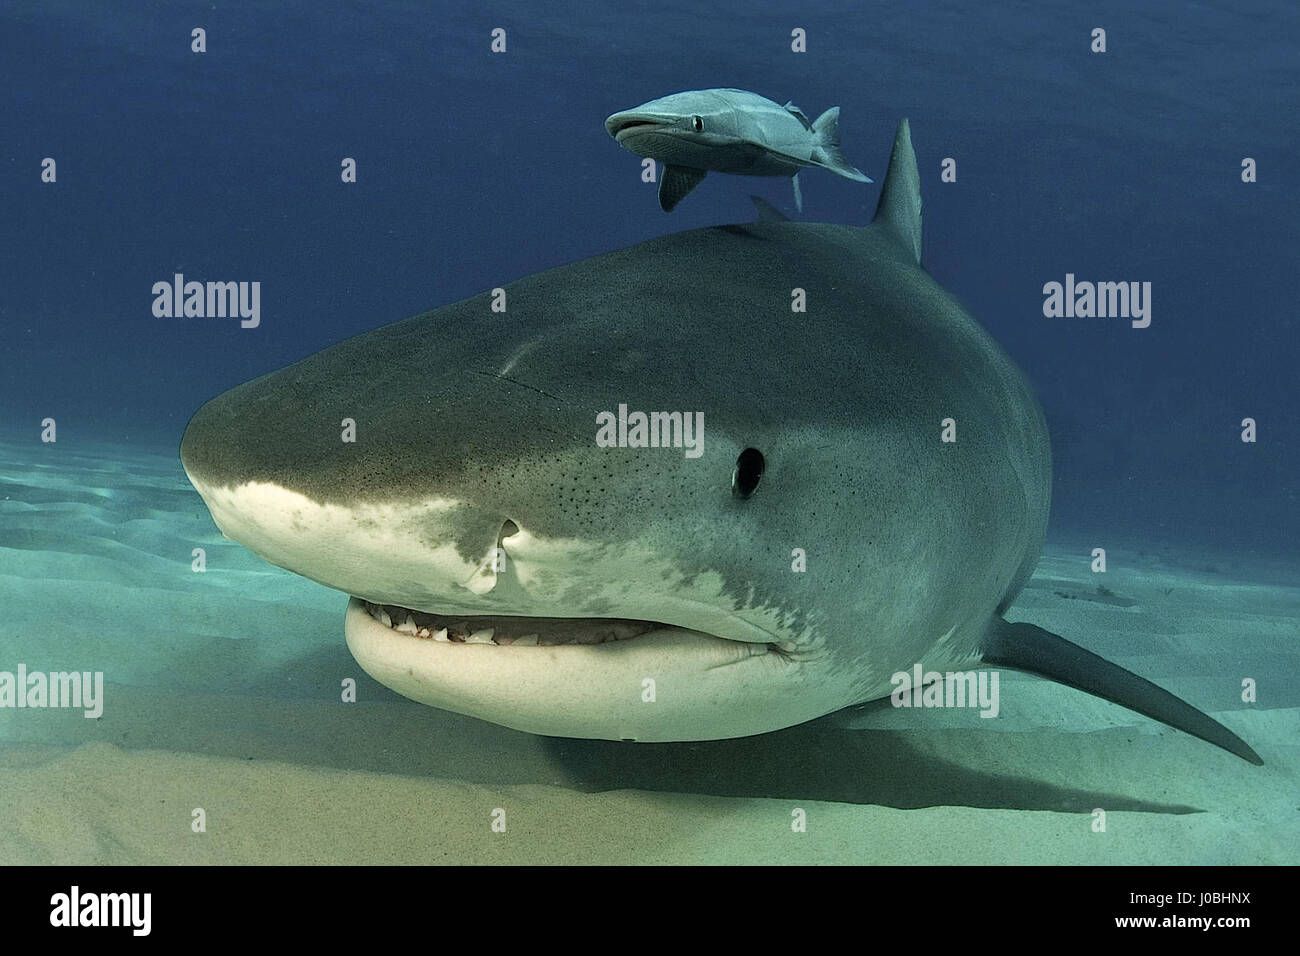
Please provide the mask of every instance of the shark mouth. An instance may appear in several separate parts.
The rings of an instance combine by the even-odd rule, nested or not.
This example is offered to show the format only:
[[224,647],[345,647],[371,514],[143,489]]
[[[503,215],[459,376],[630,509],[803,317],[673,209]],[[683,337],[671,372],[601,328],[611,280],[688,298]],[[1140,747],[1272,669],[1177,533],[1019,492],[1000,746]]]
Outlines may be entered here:
[[782,659],[793,659],[798,656],[793,644],[766,640],[758,633],[725,637],[715,632],[661,622],[626,618],[566,617],[548,617],[426,612],[388,603],[378,603],[353,596],[350,601],[349,614],[356,613],[357,621],[384,628],[371,633],[378,635],[384,633],[414,647],[421,642],[445,645],[479,645],[518,648],[625,646],[643,637],[658,638],[669,636],[678,641],[697,640],[728,646],[738,659],[771,654]]
[[797,706],[792,720],[780,692],[799,674],[797,661],[741,623],[735,629],[738,639],[723,638],[706,630],[624,618],[573,618],[426,612],[352,596],[345,615],[344,631],[347,644],[360,667],[379,683],[412,700],[528,732],[553,736],[635,741],[693,740],[753,734],[819,716],[827,708]]
[[591,645],[631,639],[651,631],[664,629],[666,625],[626,619],[442,615],[385,604],[363,601],[364,608],[372,619],[396,632],[413,638],[453,644],[483,644],[501,646],[536,646]]

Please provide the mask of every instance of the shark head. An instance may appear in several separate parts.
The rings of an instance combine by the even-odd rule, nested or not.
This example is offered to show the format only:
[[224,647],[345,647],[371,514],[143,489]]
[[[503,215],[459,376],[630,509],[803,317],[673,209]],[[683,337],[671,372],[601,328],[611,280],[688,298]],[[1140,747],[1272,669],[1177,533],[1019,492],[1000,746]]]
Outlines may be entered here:
[[[374,678],[415,700],[536,733],[629,740],[713,739],[776,730],[860,700],[872,667],[855,646],[832,639],[848,625],[864,553],[901,515],[871,526],[844,510],[890,481],[883,463],[858,463],[856,422],[825,410],[818,389],[844,387],[853,369],[819,367],[821,347],[780,351],[779,342],[729,342],[744,358],[722,360],[720,333],[679,305],[698,293],[729,314],[725,326],[786,304],[753,297],[729,307],[679,270],[697,268],[720,241],[739,269],[759,239],[713,230],[645,252],[658,262],[658,278],[620,253],[508,285],[504,315],[483,296],[360,336],[211,400],[193,417],[182,442],[182,463],[222,531],[269,561],[351,595],[344,631],[356,659]],[[918,588],[901,565],[891,576],[890,588]]]
[[[864,669],[830,647],[826,608],[844,603],[833,589],[853,586],[839,575],[806,575],[793,568],[809,548],[827,563],[843,557],[826,549],[868,532],[835,513],[835,495],[851,497],[861,476],[845,473],[840,451],[854,442],[848,422],[822,429],[788,414],[789,388],[770,355],[721,375],[699,328],[642,326],[612,299],[601,319],[564,322],[540,332],[546,314],[577,315],[551,288],[551,281],[508,286],[508,328],[484,300],[472,300],[352,340],[216,398],[194,415],[182,443],[183,465],[223,532],[273,563],[350,594],[345,633],[356,658],[376,679],[417,700],[538,733],[640,740],[728,737],[788,726],[853,702]],[[355,423],[355,441],[344,441],[348,419]]]

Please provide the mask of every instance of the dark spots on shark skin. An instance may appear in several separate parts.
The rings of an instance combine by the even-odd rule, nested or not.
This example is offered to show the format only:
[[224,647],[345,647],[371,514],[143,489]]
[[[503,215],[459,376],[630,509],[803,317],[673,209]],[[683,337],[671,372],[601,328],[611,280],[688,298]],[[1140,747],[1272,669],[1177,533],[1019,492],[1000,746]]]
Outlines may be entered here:
[[[875,385],[849,361],[826,363],[816,354],[819,340],[842,340],[863,321],[857,304],[867,298],[861,231],[826,225],[765,224],[700,230],[653,241],[637,252],[619,251],[512,284],[511,311],[521,318],[485,344],[468,335],[476,350],[463,354],[451,328],[480,328],[485,303],[480,297],[371,332],[218,397],[196,415],[182,453],[196,474],[215,486],[268,480],[322,503],[392,500],[418,501],[436,497],[483,501],[496,484],[512,482],[494,464],[508,460],[524,479],[549,481],[558,462],[590,470],[593,428],[587,414],[624,399],[633,407],[699,409],[708,413],[708,435],[718,434],[726,416],[744,417],[748,410],[718,407],[716,395],[781,391],[781,419],[793,427],[846,417],[846,427],[858,420],[845,409],[872,409]],[[419,403],[409,402],[411,380],[427,381],[426,369],[438,364],[505,365],[541,328],[556,340],[554,346],[527,352],[506,381],[485,372],[470,383],[425,382]],[[367,406],[361,443],[341,453],[335,429],[294,427],[294,414],[322,407],[354,414]],[[787,330],[754,321],[787,298],[793,275],[821,305],[801,321],[808,332],[792,342]],[[578,490],[574,509],[592,502],[629,463],[601,462],[600,481],[590,479]],[[708,291],[682,302],[681,289],[700,288],[699,263],[708,261]],[[704,334],[728,342],[727,350],[699,348],[696,344]],[[823,389],[789,388],[790,383],[817,375]],[[899,383],[881,380],[879,391],[895,392]],[[942,351],[938,334],[926,351]],[[378,365],[366,357],[372,352],[386,356]],[[556,309],[573,318],[557,324]],[[833,300],[818,289],[839,289]]]

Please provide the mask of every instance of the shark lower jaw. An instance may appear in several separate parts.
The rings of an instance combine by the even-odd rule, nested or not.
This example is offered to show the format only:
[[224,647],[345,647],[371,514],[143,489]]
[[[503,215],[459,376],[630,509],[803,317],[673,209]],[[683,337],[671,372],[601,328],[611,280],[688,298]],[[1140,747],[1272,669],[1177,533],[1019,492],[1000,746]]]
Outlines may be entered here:
[[345,615],[345,634],[349,648],[362,668],[380,683],[418,702],[536,734],[635,741],[682,741],[744,736],[779,729],[817,716],[833,708],[794,706],[780,692],[798,677],[799,663],[773,644],[727,639],[701,631],[631,619],[574,619],[430,614],[351,598]]

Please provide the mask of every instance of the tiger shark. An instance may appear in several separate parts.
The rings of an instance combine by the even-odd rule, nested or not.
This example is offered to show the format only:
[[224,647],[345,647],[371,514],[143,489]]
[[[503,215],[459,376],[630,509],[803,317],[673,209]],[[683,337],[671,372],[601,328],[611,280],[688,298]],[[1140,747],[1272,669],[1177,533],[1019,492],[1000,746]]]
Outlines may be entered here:
[[[1035,568],[1048,517],[1051,464],[1045,419],[1022,372],[968,313],[921,268],[921,195],[908,122],[901,121],[875,219],[866,227],[775,221],[685,231],[532,275],[504,287],[352,338],[210,400],[192,417],[180,445],[183,467],[222,531],[268,561],[351,595],[343,622],[348,647],[367,674],[413,700],[537,734],[636,741],[716,740],[777,730],[890,694],[896,672],[989,666],[1024,669],[1124,705],[1259,764],[1260,757],[1229,729],[1155,685],[1041,628],[1003,617]],[[708,433],[694,458],[675,439],[679,420]],[[659,441],[634,440],[634,415],[656,413]],[[617,440],[596,441],[617,412]]]

